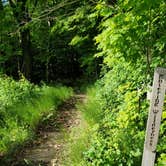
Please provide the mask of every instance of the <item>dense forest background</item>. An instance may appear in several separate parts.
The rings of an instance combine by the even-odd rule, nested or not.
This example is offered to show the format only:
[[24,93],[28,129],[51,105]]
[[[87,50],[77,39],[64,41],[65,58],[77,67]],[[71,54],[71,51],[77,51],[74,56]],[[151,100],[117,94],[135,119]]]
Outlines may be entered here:
[[[159,66],[166,67],[166,4],[165,0],[84,0],[17,0],[0,0],[0,71],[1,75],[0,90],[0,102],[4,104],[0,108],[0,137],[5,141],[1,141],[0,149],[3,153],[7,151],[8,146],[14,142],[4,136],[4,125],[12,134],[13,130],[10,122],[15,123],[15,128],[19,128],[18,132],[23,131],[25,137],[19,136],[20,142],[24,140],[27,134],[25,131],[27,124],[29,125],[29,118],[25,123],[14,120],[22,116],[17,110],[12,111],[11,107],[22,100],[29,101],[27,98],[35,99],[37,95],[46,97],[52,90],[47,87],[40,87],[36,84],[43,82],[51,84],[61,83],[68,86],[80,86],[84,83],[90,84],[96,82],[88,92],[88,101],[82,109],[86,110],[85,117],[93,129],[91,143],[85,150],[80,160],[75,162],[85,163],[83,165],[140,166],[149,104],[146,97],[148,89],[152,84],[154,69]],[[166,162],[166,109],[164,105],[159,141],[157,149],[156,165],[160,166],[164,166]],[[60,98],[66,99],[72,95],[71,89],[63,89],[68,94]],[[50,99],[50,105],[52,105],[52,99]],[[10,116],[11,121],[7,120]]]
[[33,82],[39,82],[42,80],[47,82],[59,80],[63,79],[65,81],[74,80],[83,76],[89,77],[98,78],[100,69],[99,64],[100,60],[93,57],[96,51],[95,42],[93,39],[97,34],[99,22],[99,18],[88,18],[90,13],[92,11],[95,4],[93,2],[79,1],[30,1],[9,1],[5,2],[1,1],[1,62],[1,72],[2,72],[17,79],[20,73],[23,73],[25,77]]

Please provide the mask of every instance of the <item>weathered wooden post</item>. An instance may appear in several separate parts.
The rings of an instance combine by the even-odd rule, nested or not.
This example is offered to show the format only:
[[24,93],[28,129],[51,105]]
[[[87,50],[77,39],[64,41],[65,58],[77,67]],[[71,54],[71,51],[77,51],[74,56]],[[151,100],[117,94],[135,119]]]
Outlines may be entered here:
[[147,124],[145,141],[144,148],[143,156],[142,161],[142,166],[154,166],[155,161],[156,149],[157,144],[158,140],[160,124],[161,122],[162,110],[164,102],[165,93],[166,89],[166,69],[162,68],[156,68],[155,72],[154,73],[154,77],[152,90],[152,94],[150,102],[150,106]]

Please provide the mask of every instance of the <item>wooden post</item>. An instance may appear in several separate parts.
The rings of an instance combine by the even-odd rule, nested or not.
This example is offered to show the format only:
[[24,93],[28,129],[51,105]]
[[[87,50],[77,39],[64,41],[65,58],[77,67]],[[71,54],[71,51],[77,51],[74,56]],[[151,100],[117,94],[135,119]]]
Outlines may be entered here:
[[162,68],[156,68],[155,72],[154,73],[154,78],[153,83],[152,94],[150,102],[150,106],[147,124],[145,141],[144,148],[143,156],[142,161],[142,166],[154,166],[155,161],[156,149],[157,144],[158,140],[160,124],[161,122],[162,110],[164,102],[165,93],[166,89],[166,69]]

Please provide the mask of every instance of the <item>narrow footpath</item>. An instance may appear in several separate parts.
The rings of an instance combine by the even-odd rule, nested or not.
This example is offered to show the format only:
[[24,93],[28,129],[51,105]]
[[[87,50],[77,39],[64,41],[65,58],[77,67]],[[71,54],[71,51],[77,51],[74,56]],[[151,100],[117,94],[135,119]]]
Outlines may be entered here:
[[62,166],[63,155],[64,147],[66,144],[66,137],[68,137],[72,128],[78,125],[79,125],[81,120],[79,111],[77,111],[76,107],[76,103],[81,103],[85,101],[85,95],[81,94],[77,95],[73,95],[75,96],[68,100],[59,107],[55,114],[51,114],[47,116],[45,121],[38,126],[37,134],[37,138],[30,144],[32,145],[25,146],[17,156],[15,156],[16,160],[10,165],[15,166]]

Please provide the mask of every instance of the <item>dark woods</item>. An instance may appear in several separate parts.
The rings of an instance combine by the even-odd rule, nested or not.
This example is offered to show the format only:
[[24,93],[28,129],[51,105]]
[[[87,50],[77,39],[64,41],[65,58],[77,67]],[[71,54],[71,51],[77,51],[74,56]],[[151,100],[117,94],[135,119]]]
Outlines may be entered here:
[[[2,29],[0,33],[0,41],[1,39],[0,48],[0,71],[3,73],[18,79],[20,75],[24,75],[29,81],[37,83],[41,81],[50,82],[63,81],[70,84],[75,80],[79,78],[83,78],[90,81],[98,78],[100,69],[99,64],[101,60],[96,60],[93,56],[95,50],[93,38],[97,32],[96,22],[92,27],[90,20],[87,20],[86,16],[91,12],[88,2],[68,1],[64,1],[54,2],[53,0],[47,1],[38,1],[34,0],[28,1],[27,0],[21,1],[17,1],[9,0],[8,2],[0,1],[1,17],[1,25]],[[76,35],[80,36],[80,41],[77,42],[79,43],[69,44]],[[83,13],[83,17],[78,15],[77,22],[75,18],[77,10]],[[81,29],[83,25],[85,21],[87,25],[84,30]],[[81,5],[87,5],[85,8],[79,7]],[[88,62],[85,58],[88,58],[92,61]],[[86,7],[89,12],[85,11]],[[74,24],[78,24],[76,28]]]

